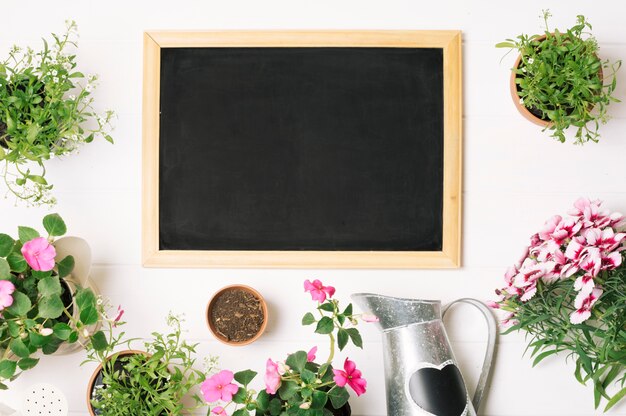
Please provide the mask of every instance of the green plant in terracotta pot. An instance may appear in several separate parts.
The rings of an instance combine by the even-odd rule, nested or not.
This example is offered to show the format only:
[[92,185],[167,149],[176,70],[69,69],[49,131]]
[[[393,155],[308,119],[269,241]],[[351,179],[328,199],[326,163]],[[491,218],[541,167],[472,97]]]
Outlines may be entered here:
[[67,21],[67,31],[62,35],[52,34],[52,41],[43,40],[43,48],[37,52],[29,48],[12,47],[6,59],[0,62],[0,162],[3,166],[0,170],[8,190],[18,198],[35,205],[54,204],[55,200],[51,193],[53,185],[47,182],[45,163],[51,158],[73,153],[83,143],[89,143],[99,136],[110,142],[114,141],[109,134],[113,112],[107,111],[98,115],[93,106],[93,92],[98,77],[94,75],[85,75],[77,70],[76,56],[72,50],[76,48],[77,28],[75,21]]
[[[88,360],[99,364],[92,376],[87,389],[88,408],[91,415],[121,416],[136,415],[178,415],[204,406],[203,400],[192,391],[205,377],[205,373],[195,368],[196,361],[195,354],[196,345],[192,345],[183,340],[181,326],[182,318],[170,313],[167,319],[170,330],[168,334],[152,333],[152,339],[143,343],[144,350],[129,349],[113,352],[123,345],[129,348],[137,340],[124,338],[125,334],[114,335],[112,323],[105,332],[107,336],[105,349],[97,342],[88,345]],[[196,403],[186,404],[184,398]],[[214,365],[215,359],[211,359],[209,366]]]
[[578,15],[576,24],[563,32],[555,28],[553,32],[547,27],[550,14],[547,10],[543,12],[546,29],[543,34],[529,35],[521,34],[515,39],[508,39],[495,46],[501,48],[508,48],[518,51],[519,55],[512,70],[510,91],[515,105],[524,117],[552,132],[552,136],[561,142],[566,142],[566,130],[572,127],[575,131],[575,144],[583,144],[589,141],[597,142],[599,138],[599,125],[608,122],[607,108],[610,103],[620,101],[613,96],[616,86],[616,72],[621,65],[621,61],[613,62],[600,60],[598,42],[590,32],[592,26],[582,15]]
[[365,314],[355,314],[351,303],[344,309],[340,308],[338,299],[333,298],[335,290],[332,286],[326,286],[318,280],[311,281],[305,280],[304,285],[305,291],[310,293],[313,300],[318,302],[315,311],[318,317],[309,311],[302,318],[302,325],[315,325],[315,333],[328,336],[330,349],[328,358],[324,361],[316,362],[317,347],[292,353],[284,361],[267,359],[264,378],[265,388],[258,392],[250,386],[258,372],[245,370],[234,373],[228,370],[222,370],[214,374],[202,383],[201,390],[205,399],[211,406],[210,412],[215,415],[248,416],[252,414],[272,416],[287,415],[310,416],[349,416],[351,412],[348,401],[350,397],[348,386],[358,396],[365,394],[367,384],[355,362],[346,357],[339,366],[334,367],[333,362],[337,346],[340,352],[350,343],[362,349],[362,339],[356,327],[359,320],[375,322],[378,318]]
[[55,246],[57,237],[66,234],[66,225],[58,214],[50,214],[43,218],[43,224],[48,236],[42,236],[34,229],[27,227],[19,227],[17,240],[6,234],[0,234],[0,389],[7,389],[6,381],[14,380],[20,373],[36,366],[40,360],[36,353],[53,354],[66,346],[89,342],[92,337],[99,338],[104,335],[97,330],[102,318],[97,312],[98,298],[90,287],[81,287],[72,274],[79,260],[70,255],[60,257]]

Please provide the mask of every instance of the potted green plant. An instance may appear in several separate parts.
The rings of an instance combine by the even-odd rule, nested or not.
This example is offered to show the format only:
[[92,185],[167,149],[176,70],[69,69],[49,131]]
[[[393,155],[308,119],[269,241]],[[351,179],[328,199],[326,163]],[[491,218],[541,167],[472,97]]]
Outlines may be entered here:
[[490,306],[507,312],[502,323],[510,328],[504,333],[522,330],[528,334],[530,341],[528,347],[534,365],[556,354],[564,355],[575,360],[575,379],[584,384],[588,382],[593,383],[595,408],[598,407],[603,398],[607,400],[605,412],[626,396],[626,294],[626,264],[623,259],[626,248],[626,235],[623,231],[624,216],[601,208],[601,202],[580,198],[567,216],[556,215],[549,219],[538,233],[534,234],[520,259],[504,274],[505,286],[496,291],[500,298]]
[[359,319],[374,323],[378,318],[366,314],[358,315],[353,313],[352,303],[344,309],[340,308],[338,300],[332,298],[336,290],[331,286],[325,286],[318,280],[311,281],[306,280],[304,284],[305,291],[311,294],[313,300],[318,302],[316,310],[320,315],[319,320],[311,313],[306,313],[302,319],[302,325],[315,325],[315,332],[328,336],[330,344],[329,358],[321,363],[316,362],[317,347],[311,348],[308,352],[303,350],[291,354],[283,361],[267,360],[264,379],[266,387],[258,393],[249,386],[258,373],[249,369],[235,373],[228,370],[222,370],[214,374],[202,383],[201,390],[205,400],[211,404],[210,413],[217,415],[249,416],[253,410],[256,415],[347,416],[351,415],[347,385],[359,396],[366,392],[367,383],[353,361],[346,358],[340,366],[334,368],[333,363],[336,346],[341,352],[350,342],[362,349],[362,339],[356,327]]
[[76,56],[70,49],[77,46],[77,24],[68,20],[66,32],[62,35],[52,34],[52,41],[43,40],[43,48],[38,53],[30,48],[13,47],[4,61],[0,61],[0,161],[3,165],[1,172],[8,190],[18,198],[35,205],[54,204],[55,200],[50,191],[53,185],[47,182],[45,164],[46,160],[74,152],[83,143],[88,143],[100,136],[110,142],[114,141],[109,134],[113,112],[107,111],[98,116],[93,107],[93,92],[98,77],[94,75],[85,75],[76,69]]
[[[194,368],[195,362],[195,345],[189,344],[181,338],[181,317],[170,314],[166,320],[171,330],[168,334],[152,333],[153,338],[144,343],[144,350],[130,349],[131,344],[137,340],[124,338],[124,333],[114,336],[113,324],[109,324],[106,341],[101,344],[99,339],[87,345],[88,361],[93,361],[99,364],[92,376],[87,389],[87,398],[88,408],[91,415],[121,416],[136,415],[178,415],[182,412],[187,412],[204,405],[199,395],[189,393],[205,378],[205,373]],[[196,406],[184,405],[183,398],[189,395],[195,400]],[[113,352],[123,345],[128,346],[126,350]]]
[[598,42],[589,31],[592,27],[582,14],[578,16],[576,25],[563,32],[556,29],[552,32],[548,27],[549,11],[544,10],[543,15],[546,27],[545,33],[530,36],[524,34],[497,44],[496,47],[517,50],[519,54],[512,70],[510,85],[511,94],[516,107],[524,117],[552,132],[552,136],[562,142],[566,141],[565,131],[571,127],[575,128],[575,144],[583,144],[589,141],[597,142],[599,138],[599,124],[608,121],[607,108],[610,103],[620,101],[613,96],[616,85],[616,72],[621,65],[621,61],[612,63],[607,60],[602,61],[598,55]]
[[44,238],[33,228],[19,227],[17,240],[6,234],[0,234],[0,389],[7,389],[6,381],[13,379],[39,362],[35,353],[52,354],[60,350],[68,351],[67,345],[75,346],[88,341],[93,336],[100,337],[101,333],[97,329],[101,317],[97,312],[98,299],[91,288],[79,286],[79,279],[72,275],[75,265],[81,262],[70,255],[59,256],[55,247],[55,238],[66,234],[66,225],[58,213],[44,216],[43,225],[48,235]]

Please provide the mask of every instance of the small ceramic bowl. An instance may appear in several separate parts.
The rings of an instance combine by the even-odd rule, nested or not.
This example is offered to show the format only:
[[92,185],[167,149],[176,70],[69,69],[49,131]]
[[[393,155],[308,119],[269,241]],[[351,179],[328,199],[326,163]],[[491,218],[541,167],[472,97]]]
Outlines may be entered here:
[[[268,319],[268,311],[266,302],[260,293],[251,287],[243,285],[231,285],[222,288],[216,292],[208,303],[205,313],[208,327],[215,338],[228,345],[235,346],[240,346],[247,345],[257,340],[264,333]],[[261,310],[263,317],[263,321],[260,325],[259,330],[250,338],[240,341],[234,341],[228,338],[226,335],[219,331],[215,323],[212,318],[214,309],[217,301],[220,297],[230,291],[234,291],[235,290],[241,290],[249,293],[259,300]]]

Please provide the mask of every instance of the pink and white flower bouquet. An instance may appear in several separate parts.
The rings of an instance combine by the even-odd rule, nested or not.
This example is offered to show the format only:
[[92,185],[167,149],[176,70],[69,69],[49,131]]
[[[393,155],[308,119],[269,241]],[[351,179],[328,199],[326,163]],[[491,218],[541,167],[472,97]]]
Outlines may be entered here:
[[[623,261],[623,252],[626,246],[626,234],[620,231],[625,220],[621,214],[602,209],[601,202],[581,198],[574,203],[574,208],[564,217],[557,215],[547,220],[541,230],[530,238],[530,243],[519,260],[504,273],[505,286],[495,291],[500,299],[491,306],[507,312],[502,324],[510,327],[505,333],[522,329],[530,336],[529,349],[535,365],[547,357],[562,351],[575,360],[575,378],[584,385],[588,380],[593,383],[596,409],[604,397],[607,401],[605,412],[626,395],[626,375],[624,371],[626,364],[626,267]],[[615,385],[621,389],[614,393]]]
[[223,370],[206,379],[202,384],[201,391],[206,401],[212,405],[208,414],[221,415],[248,416],[252,414],[276,416],[282,415],[317,416],[349,416],[350,412],[347,404],[349,397],[348,386],[358,396],[366,392],[367,383],[353,361],[346,357],[340,367],[332,367],[336,344],[341,351],[350,342],[362,349],[362,339],[356,327],[359,319],[368,322],[376,322],[377,318],[368,314],[355,315],[351,304],[341,311],[338,300],[334,299],[335,289],[331,286],[326,286],[318,280],[311,281],[305,280],[304,288],[317,303],[318,320],[313,313],[306,313],[302,319],[302,325],[316,325],[315,332],[330,337],[330,356],[323,362],[316,362],[317,346],[290,354],[284,361],[267,359],[264,378],[265,388],[258,393],[249,386],[258,373],[249,369],[235,373],[228,370]]

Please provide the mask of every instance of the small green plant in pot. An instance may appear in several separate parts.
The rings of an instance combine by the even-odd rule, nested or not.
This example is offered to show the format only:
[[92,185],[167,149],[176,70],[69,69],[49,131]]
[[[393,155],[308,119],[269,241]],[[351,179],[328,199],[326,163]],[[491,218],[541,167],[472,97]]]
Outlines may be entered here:
[[73,256],[58,258],[53,243],[56,237],[64,235],[67,227],[61,217],[56,214],[51,214],[43,218],[43,224],[49,236],[43,237],[34,229],[27,227],[18,227],[19,238],[15,240],[7,234],[0,234],[0,389],[7,389],[6,381],[15,379],[20,373],[34,367],[39,361],[35,353],[53,354],[65,343],[82,343],[89,342],[90,338],[102,336],[96,330],[101,318],[97,311],[98,299],[90,288],[82,288],[74,284],[69,284],[69,277],[74,268],[75,262]]
[[[135,339],[124,340],[124,333],[115,336],[113,331],[114,323],[105,331],[107,335],[104,340],[95,339],[88,347],[88,361],[100,363],[93,374],[87,390],[88,407],[91,415],[119,416],[138,415],[177,415],[205,406],[199,396],[191,391],[205,378],[205,373],[194,368],[196,361],[194,357],[196,345],[189,344],[182,339],[181,318],[170,313],[166,321],[171,329],[168,334],[152,333],[152,339],[144,343],[145,350],[126,350],[113,353],[120,345],[126,345],[129,349]],[[182,401],[187,395],[196,405],[187,405]],[[214,366],[215,358],[208,364]]]
[[100,115],[95,112],[93,105],[93,92],[97,79],[96,75],[85,75],[77,70],[76,56],[69,50],[76,47],[77,27],[75,22],[68,20],[66,32],[62,35],[52,34],[52,41],[43,40],[43,50],[36,52],[30,48],[12,47],[6,59],[0,62],[0,161],[3,165],[0,171],[10,194],[35,205],[54,204],[55,200],[51,193],[52,185],[45,178],[46,171],[45,162],[54,157],[72,153],[83,143],[88,143],[100,136],[110,142],[114,141],[109,134],[113,112],[107,111]]
[[575,128],[575,144],[583,144],[589,141],[597,142],[599,138],[599,125],[607,122],[607,108],[610,103],[620,101],[613,96],[616,86],[616,72],[621,65],[621,61],[611,62],[599,58],[597,40],[588,32],[592,27],[582,14],[578,16],[576,25],[562,32],[557,29],[550,31],[547,24],[550,14],[547,10],[543,12],[546,29],[544,33],[530,36],[524,34],[497,44],[496,47],[517,50],[520,54],[512,70],[511,83],[511,94],[517,108],[526,118],[552,132],[552,136],[561,142],[566,142],[565,131],[571,127]]

